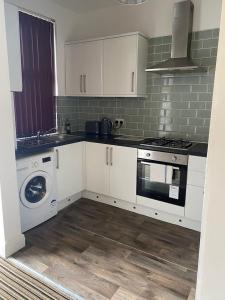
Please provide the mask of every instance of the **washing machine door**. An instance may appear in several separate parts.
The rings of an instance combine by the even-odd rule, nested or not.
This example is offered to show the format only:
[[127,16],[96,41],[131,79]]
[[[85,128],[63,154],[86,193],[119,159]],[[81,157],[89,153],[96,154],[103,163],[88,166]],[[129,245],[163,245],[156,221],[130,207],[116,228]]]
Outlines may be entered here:
[[49,198],[50,193],[51,195],[52,189],[52,181],[51,176],[47,173],[43,171],[39,171],[33,173],[25,179],[20,191],[20,199],[23,205],[29,208],[33,209],[39,207],[45,203]]

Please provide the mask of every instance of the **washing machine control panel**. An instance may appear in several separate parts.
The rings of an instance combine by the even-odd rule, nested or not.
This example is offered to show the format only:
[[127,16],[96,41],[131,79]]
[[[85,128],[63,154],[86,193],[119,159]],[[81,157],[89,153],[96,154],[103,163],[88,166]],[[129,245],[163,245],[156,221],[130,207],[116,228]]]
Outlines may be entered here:
[[51,162],[52,158],[51,160],[51,157],[46,157],[42,159],[42,162],[45,163]]

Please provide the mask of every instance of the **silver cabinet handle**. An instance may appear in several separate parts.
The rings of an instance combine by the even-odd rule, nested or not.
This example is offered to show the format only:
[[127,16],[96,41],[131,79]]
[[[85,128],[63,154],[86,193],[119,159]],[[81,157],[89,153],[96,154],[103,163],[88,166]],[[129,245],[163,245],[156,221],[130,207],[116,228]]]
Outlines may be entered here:
[[84,85],[84,93],[86,93],[86,81],[87,75],[83,75]]
[[136,73],[132,72],[132,77],[131,90],[132,94],[134,91],[134,80],[135,74]]
[[83,75],[80,75],[80,92],[83,93]]
[[112,167],[113,165],[113,149],[111,146],[110,151],[110,163]]
[[109,163],[109,147],[106,147],[106,164],[108,167]]
[[56,149],[56,169],[59,169],[59,151],[60,150]]

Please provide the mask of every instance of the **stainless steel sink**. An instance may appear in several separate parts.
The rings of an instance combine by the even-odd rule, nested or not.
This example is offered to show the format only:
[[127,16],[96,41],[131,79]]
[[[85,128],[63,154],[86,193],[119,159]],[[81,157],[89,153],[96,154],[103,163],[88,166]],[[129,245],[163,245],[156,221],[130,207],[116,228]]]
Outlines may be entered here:
[[41,147],[45,147],[53,146],[65,142],[67,142],[79,140],[83,137],[79,135],[58,134],[53,134],[55,135],[43,136],[38,137],[40,138],[32,138],[19,141],[17,143],[18,148],[29,149],[33,149]]
[[43,138],[47,141],[55,142],[59,142],[60,144],[60,142],[73,140],[80,139],[82,136],[71,135],[67,134],[53,134],[55,135],[46,136]]

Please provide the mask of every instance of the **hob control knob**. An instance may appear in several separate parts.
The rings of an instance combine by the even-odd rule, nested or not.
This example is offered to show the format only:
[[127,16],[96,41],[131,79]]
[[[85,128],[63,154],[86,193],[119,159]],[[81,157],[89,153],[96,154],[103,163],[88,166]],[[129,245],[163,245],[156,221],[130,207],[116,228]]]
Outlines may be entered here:
[[172,155],[172,161],[175,162],[176,162],[178,158],[177,157],[175,154],[173,157]]
[[149,153],[147,153],[146,156],[149,157],[152,155]]

